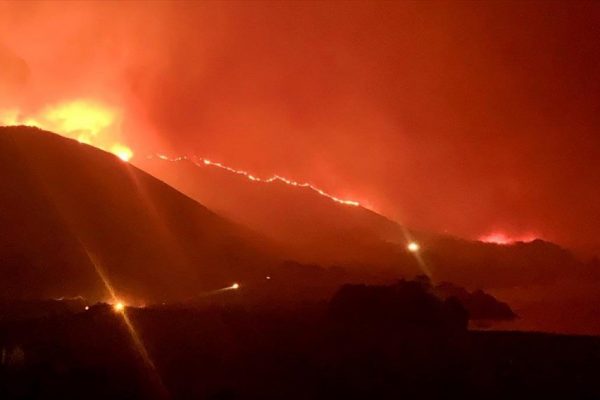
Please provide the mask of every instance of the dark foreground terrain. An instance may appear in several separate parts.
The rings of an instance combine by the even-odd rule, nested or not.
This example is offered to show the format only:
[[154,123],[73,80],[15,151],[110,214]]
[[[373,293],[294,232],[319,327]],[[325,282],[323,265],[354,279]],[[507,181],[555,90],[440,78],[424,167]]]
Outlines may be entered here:
[[[135,399],[139,398],[212,399],[308,399],[451,398],[549,398],[600,399],[600,337],[563,336],[534,333],[467,331],[462,325],[463,318],[452,304],[422,303],[430,314],[403,310],[403,321],[393,320],[397,316],[365,313],[346,314],[344,299],[337,298],[337,305],[319,304],[253,309],[221,304],[197,306],[164,306],[139,309],[127,308],[123,314],[106,305],[95,305],[86,310],[78,303],[37,316],[30,315],[23,319],[8,315],[0,324],[0,399],[50,398],[71,399]],[[449,309],[436,317],[430,318],[431,313]],[[446,315],[455,315],[449,323]]]

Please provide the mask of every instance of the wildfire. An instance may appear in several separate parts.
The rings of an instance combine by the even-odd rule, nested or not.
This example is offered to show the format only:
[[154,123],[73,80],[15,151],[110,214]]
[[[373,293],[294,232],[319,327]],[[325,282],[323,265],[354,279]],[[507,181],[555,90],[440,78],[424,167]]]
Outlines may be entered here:
[[[120,120],[119,113],[101,103],[83,100],[76,100],[47,107],[37,113],[26,115],[16,109],[0,110],[0,125],[22,125],[33,126],[51,131],[112,153],[123,161],[128,162],[134,155],[133,151],[128,147],[114,140],[114,136],[118,136],[118,127]],[[343,199],[330,194],[310,183],[297,181],[278,175],[274,175],[267,178],[260,178],[247,171],[236,169],[215,161],[200,157],[182,157],[170,158],[159,153],[157,157],[162,160],[175,161],[188,160],[199,166],[208,166],[217,167],[245,177],[250,181],[268,183],[281,182],[291,186],[309,189],[340,204],[355,206],[360,206],[359,202],[353,200]]]
[[120,120],[119,113],[101,103],[82,100],[76,100],[46,107],[39,112],[26,116],[17,109],[0,111],[0,125],[22,125],[33,126],[51,131],[86,144],[91,145],[112,153],[124,161],[129,161],[133,156],[133,150],[113,139],[118,135],[118,128]]
[[91,144],[95,140],[99,133],[110,127],[115,122],[115,114],[110,110],[100,105],[83,101],[74,101],[54,107],[50,107],[45,110],[41,116],[43,121],[59,133],[64,134],[69,136],[73,135],[81,142]]
[[[112,108],[98,102],[83,100],[74,100],[44,107],[40,112],[26,114],[16,108],[0,110],[0,125],[26,125],[48,130],[93,146],[112,153],[124,162],[130,161],[134,155],[133,151],[127,146],[114,139],[119,136],[120,114]],[[262,178],[244,170],[236,169],[225,164],[201,157],[190,156],[169,157],[163,154],[147,157],[173,162],[188,160],[198,167],[213,167],[222,169],[235,174],[240,175],[253,182],[269,183],[280,182],[290,186],[309,189],[339,204],[358,207],[360,203],[356,201],[337,197],[308,182],[300,182],[278,175]],[[507,245],[518,242],[530,242],[537,239],[536,235],[531,234],[512,236],[502,232],[493,232],[482,236],[478,240],[488,243]],[[411,252],[416,253],[420,250],[419,243],[409,242],[406,248]]]
[[255,182],[270,183],[277,182],[281,182],[291,186],[307,188],[338,203],[353,206],[360,206],[360,203],[356,201],[338,198],[309,183],[303,182],[298,182],[279,175],[274,175],[268,178],[260,178],[246,171],[232,168],[219,162],[215,162],[205,158],[199,157],[192,157],[182,156],[172,158],[162,154],[157,154],[156,157],[161,160],[174,162],[187,160],[192,162],[199,167],[204,166],[210,166],[219,168],[243,176],[249,180]]
[[512,244],[518,242],[524,242],[526,243],[531,242],[537,239],[536,235],[530,234],[519,236],[510,236],[502,232],[494,232],[483,236],[478,239],[481,241],[487,243],[492,243],[502,245],[507,245]]

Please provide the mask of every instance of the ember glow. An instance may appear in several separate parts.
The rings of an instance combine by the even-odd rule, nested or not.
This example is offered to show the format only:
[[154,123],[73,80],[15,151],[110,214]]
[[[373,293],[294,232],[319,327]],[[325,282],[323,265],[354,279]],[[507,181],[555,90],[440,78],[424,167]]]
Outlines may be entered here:
[[33,126],[57,133],[61,135],[112,153],[124,161],[129,161],[133,156],[133,151],[127,146],[118,141],[119,136],[120,113],[114,109],[100,102],[87,100],[75,100],[47,106],[35,113],[25,113],[17,109],[12,109],[0,111],[0,125],[22,125]]
[[493,232],[479,238],[480,241],[487,243],[492,243],[502,245],[507,245],[519,242],[529,243],[539,238],[532,234],[523,235],[519,236],[509,236],[508,234],[501,232]]
[[249,181],[266,183],[281,182],[288,185],[303,188],[307,188],[340,204],[352,206],[361,206],[359,202],[353,200],[343,199],[332,195],[317,187],[312,184],[304,182],[298,182],[279,175],[273,175],[267,178],[261,178],[254,175],[247,171],[233,168],[219,162],[212,161],[208,159],[200,157],[189,157],[185,156],[175,157],[169,157],[163,154],[157,154],[156,157],[161,160],[173,162],[184,161],[190,161],[199,167],[206,166],[210,166],[219,168],[246,177]]
[[130,160],[133,155],[133,152],[128,147],[118,144],[116,144],[112,146],[111,145],[110,152],[114,154],[121,159],[121,160],[126,162]]

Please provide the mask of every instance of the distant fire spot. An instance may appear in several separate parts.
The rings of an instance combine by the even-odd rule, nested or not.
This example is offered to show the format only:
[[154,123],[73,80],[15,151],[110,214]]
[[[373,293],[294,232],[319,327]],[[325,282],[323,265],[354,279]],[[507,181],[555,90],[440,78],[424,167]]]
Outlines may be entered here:
[[539,238],[535,235],[531,234],[522,235],[518,236],[511,236],[505,233],[501,232],[492,232],[492,233],[479,237],[479,241],[487,243],[492,243],[502,245],[507,245],[512,244],[518,242],[522,242],[529,243]]

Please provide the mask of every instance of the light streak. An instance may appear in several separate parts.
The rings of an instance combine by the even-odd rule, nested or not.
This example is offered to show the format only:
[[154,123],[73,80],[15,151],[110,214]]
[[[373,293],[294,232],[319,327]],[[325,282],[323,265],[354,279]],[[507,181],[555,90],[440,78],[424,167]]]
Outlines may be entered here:
[[[113,308],[123,319],[123,321],[131,338],[134,346],[140,356],[151,372],[158,386],[160,397],[165,398],[169,398],[170,397],[157,369],[138,333],[131,321],[128,315],[124,305],[121,301],[117,300],[116,292],[94,256],[88,251],[86,246],[80,241],[83,249],[94,268],[96,273],[103,283],[105,288],[113,300]],[[86,311],[90,308],[86,307]]]
[[86,300],[83,296],[79,295],[75,296],[63,296],[56,298],[54,298],[54,300],[59,301],[75,301],[79,300],[84,301]]
[[204,292],[192,297],[187,298],[185,302],[189,302],[200,301],[200,300],[226,292],[232,291],[240,289],[241,285],[236,282],[231,285],[218,289],[208,291]]
[[229,286],[219,289],[218,289],[203,293],[200,297],[205,297],[228,291],[234,290],[238,290],[240,288],[240,284],[236,282]]
[[[300,182],[278,175],[273,175],[267,178],[261,178],[254,175],[247,171],[233,168],[219,162],[212,161],[206,158],[193,156],[193,157],[182,156],[174,157],[169,157],[163,154],[156,154],[155,157],[161,160],[174,162],[183,161],[190,161],[199,167],[204,166],[209,166],[219,168],[244,177],[251,181],[256,182],[266,183],[281,182],[290,186],[310,189],[320,195],[340,204],[352,206],[361,206],[359,202],[353,200],[343,199],[332,195],[317,187],[310,183],[304,182]],[[149,156],[148,158],[153,158],[153,156]]]

